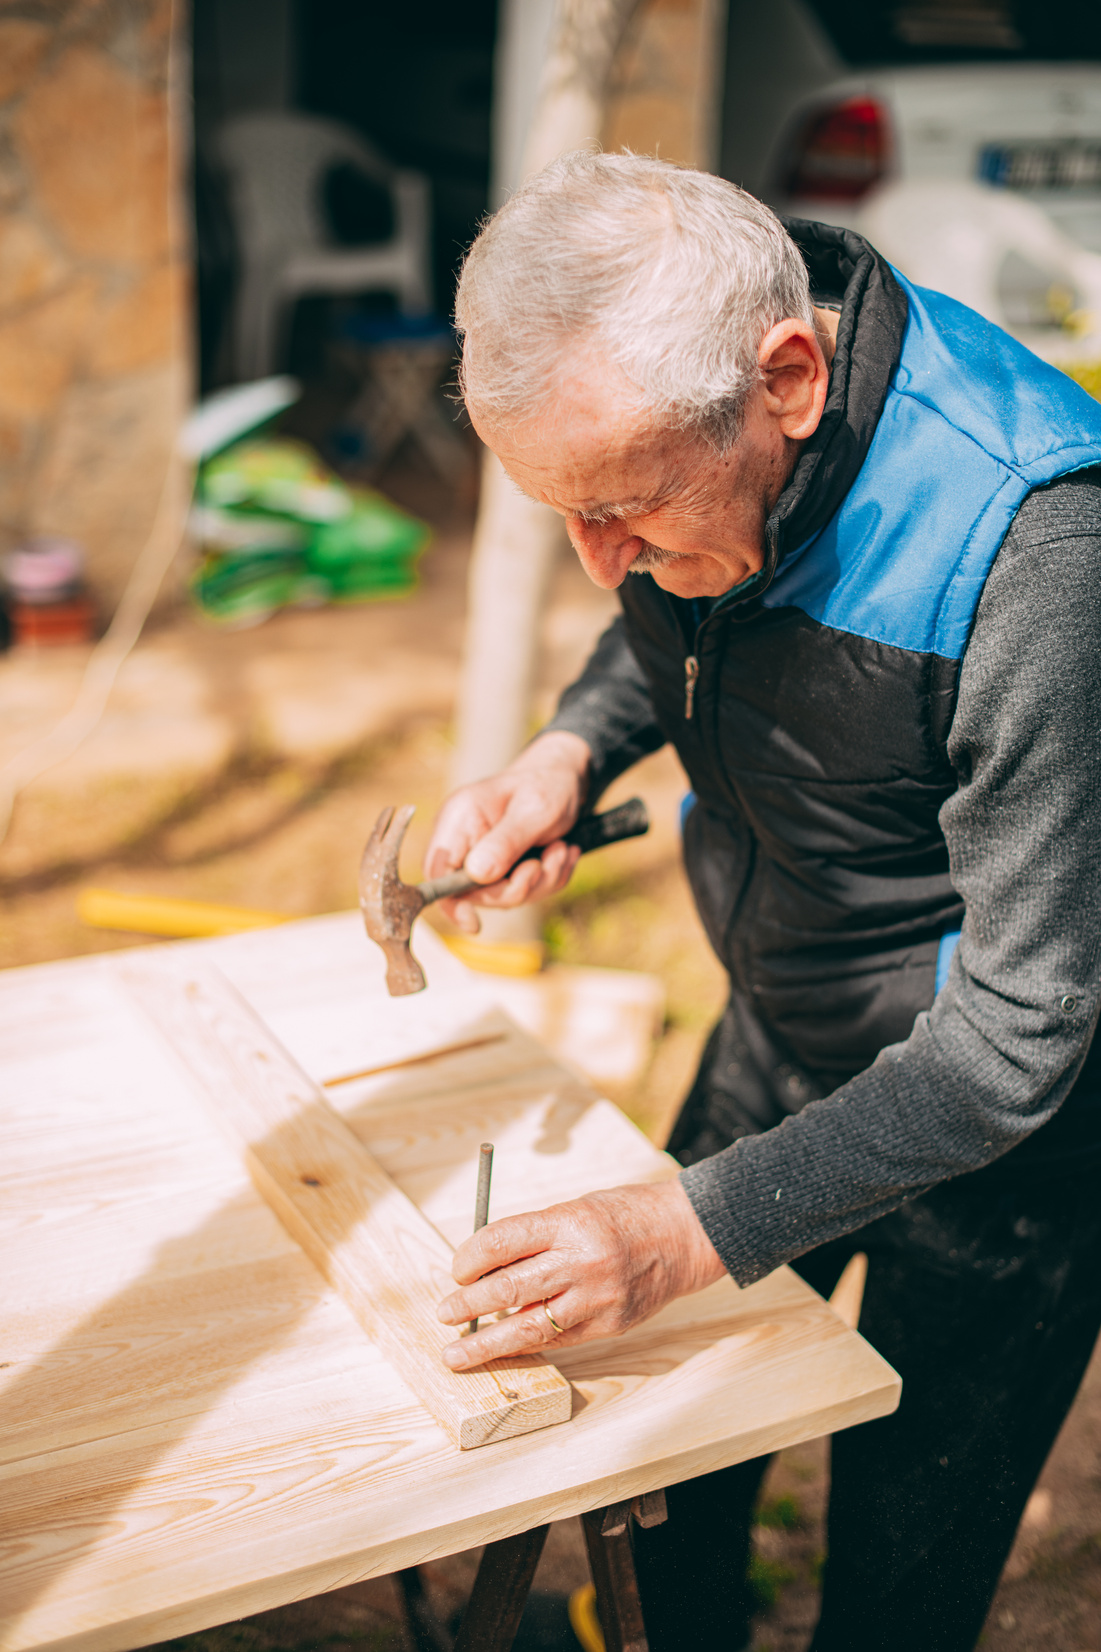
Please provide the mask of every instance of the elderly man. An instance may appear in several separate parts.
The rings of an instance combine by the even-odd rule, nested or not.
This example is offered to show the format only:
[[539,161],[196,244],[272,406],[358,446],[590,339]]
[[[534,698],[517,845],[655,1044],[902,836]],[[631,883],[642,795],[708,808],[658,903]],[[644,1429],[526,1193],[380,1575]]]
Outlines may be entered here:
[[[561,513],[582,565],[624,608],[549,726],[505,772],[450,797],[435,827],[429,871],[465,865],[492,906],[542,898],[563,887],[574,862],[560,835],[631,762],[672,741],[693,787],[684,850],[699,912],[730,978],[730,998],[669,1144],[685,1168],[670,1185],[619,1189],[491,1226],[459,1248],[445,1323],[522,1307],[447,1351],[456,1370],[508,1352],[611,1335],[727,1271],[744,1285],[789,1261],[825,1292],[856,1248],[871,1258],[861,1327],[905,1379],[900,1411],[834,1441],[829,1554],[817,1652],[963,1652],[974,1645],[1025,1500],[1072,1398],[1101,1322],[1101,1063],[1090,1055],[1100,996],[1101,471],[1101,409],[1063,376],[956,302],[910,286],[855,234],[776,217],[730,183],[640,158],[573,155],[536,177],[483,229],[466,262],[458,298],[465,395],[475,426],[520,488]],[[638,1536],[636,1551],[651,1648],[741,1647],[749,1636],[744,1564],[759,1463],[673,1487],[667,1526]],[[504,878],[528,845],[546,852]]]

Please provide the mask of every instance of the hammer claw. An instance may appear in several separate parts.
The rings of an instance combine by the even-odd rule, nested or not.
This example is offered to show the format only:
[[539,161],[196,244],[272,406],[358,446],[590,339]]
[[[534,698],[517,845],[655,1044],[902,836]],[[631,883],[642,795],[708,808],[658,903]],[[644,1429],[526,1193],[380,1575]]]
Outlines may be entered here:
[[396,812],[394,806],[383,808],[369,837],[364,853],[364,859],[380,843],[385,836]]
[[415,811],[411,805],[396,809],[388,807],[381,811],[363,854],[359,877],[360,904],[368,934],[384,951],[387,961],[387,983],[391,995],[402,995],[422,990],[425,985],[424,976],[409,947],[412,924],[425,903],[417,888],[403,883],[398,870],[401,846],[410,821]]

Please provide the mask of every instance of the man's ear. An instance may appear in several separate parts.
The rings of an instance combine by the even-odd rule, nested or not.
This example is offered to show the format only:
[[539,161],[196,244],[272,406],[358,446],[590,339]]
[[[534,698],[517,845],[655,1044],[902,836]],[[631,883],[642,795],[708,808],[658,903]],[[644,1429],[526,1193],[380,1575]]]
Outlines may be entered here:
[[781,434],[788,439],[802,441],[814,434],[821,417],[828,390],[828,367],[813,324],[795,318],[789,318],[775,325],[762,340],[758,357],[762,378],[761,390],[763,410],[776,421]]

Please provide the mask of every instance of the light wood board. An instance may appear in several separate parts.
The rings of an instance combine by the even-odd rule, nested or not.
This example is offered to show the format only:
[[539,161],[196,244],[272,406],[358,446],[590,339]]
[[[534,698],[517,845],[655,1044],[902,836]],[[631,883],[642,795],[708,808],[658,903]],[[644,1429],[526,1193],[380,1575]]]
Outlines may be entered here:
[[[13,971],[0,978],[0,1582],[0,1647],[122,1652],[610,1503],[893,1410],[900,1384],[888,1366],[788,1269],[743,1292],[727,1281],[675,1304],[624,1338],[561,1352],[556,1361],[575,1389],[571,1421],[466,1453],[455,1448],[278,1222],[117,977],[117,956]],[[522,1211],[615,1183],[663,1179],[675,1169],[611,1106],[514,1028],[427,933],[417,940],[432,986],[416,999],[390,1000],[356,915],[223,939],[133,952],[219,967],[314,1081],[354,1078],[325,1092],[381,1167],[452,1245],[469,1231],[479,1141],[495,1141],[494,1215]]]
[[454,1373],[444,1365],[441,1351],[457,1334],[438,1320],[436,1306],[454,1287],[449,1271],[453,1250],[329,1105],[320,1087],[299,1067],[220,972],[207,965],[186,970],[131,965],[119,974],[159,1031],[245,1162],[259,1192],[398,1373],[460,1449],[470,1449],[569,1420],[573,1403],[569,1383],[541,1356],[494,1361],[475,1371]]

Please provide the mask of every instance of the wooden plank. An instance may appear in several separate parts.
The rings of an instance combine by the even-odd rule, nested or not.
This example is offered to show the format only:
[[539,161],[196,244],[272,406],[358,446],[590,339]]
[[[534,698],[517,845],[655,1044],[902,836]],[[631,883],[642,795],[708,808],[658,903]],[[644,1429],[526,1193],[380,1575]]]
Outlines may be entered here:
[[436,1306],[450,1288],[451,1246],[395,1184],[246,1003],[215,969],[192,969],[183,974],[150,966],[121,966],[125,984],[200,1087],[222,1124],[237,1140],[257,1189],[406,1383],[460,1448],[469,1449],[569,1420],[572,1408],[572,1390],[558,1371],[539,1356],[495,1361],[475,1372],[453,1373],[442,1363],[442,1350],[456,1334],[436,1318]]
[[[128,1426],[105,1426],[94,1409],[88,1412],[86,1444],[19,1461],[0,1473],[0,1645],[9,1651],[120,1652],[472,1546],[771,1451],[894,1408],[898,1380],[795,1275],[785,1270],[742,1293],[727,1282],[714,1290],[705,1327],[662,1315],[619,1340],[568,1349],[569,1369],[583,1402],[569,1429],[549,1429],[508,1441],[488,1452],[458,1453],[329,1293],[359,1348],[355,1365],[336,1365],[338,1327],[329,1348],[320,1347],[316,1324],[271,1353],[249,1381],[217,1394],[218,1372],[206,1376],[207,1349],[199,1349],[190,1383],[209,1381],[214,1392],[197,1396],[190,1425],[146,1424],[144,1395],[135,1394]],[[87,1388],[87,1374],[114,1325],[101,1321],[65,1349],[73,1394]],[[248,1300],[249,1281],[226,1307],[226,1345]],[[165,1364],[172,1362],[172,1303],[164,1303]]]
[[[3,1652],[124,1652],[565,1518],[881,1415],[897,1404],[899,1380],[882,1359],[788,1268],[743,1291],[726,1279],[615,1339],[562,1350],[555,1362],[575,1388],[572,1423],[504,1441],[489,1451],[458,1452],[261,1199],[169,1048],[119,982],[116,954],[0,973],[0,1223],[7,1263],[0,1274],[0,1638]],[[426,1218],[456,1243],[470,1222],[478,1141],[498,1142],[493,1209],[500,1215],[572,1198],[600,1185],[660,1179],[674,1168],[623,1115],[516,1029],[477,1048],[446,1051],[507,1027],[492,1007],[493,978],[465,978],[430,931],[418,943],[432,984],[418,999],[391,1000],[356,913],[220,940],[134,950],[127,961],[218,966],[315,1081],[418,1055],[434,1056],[338,1088],[331,1098],[354,1132]]]

